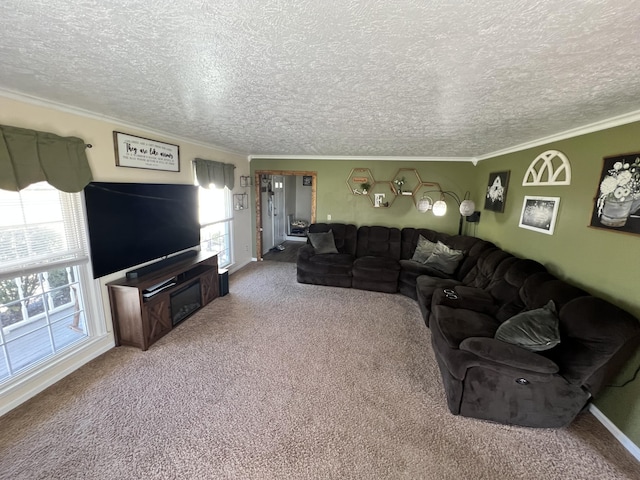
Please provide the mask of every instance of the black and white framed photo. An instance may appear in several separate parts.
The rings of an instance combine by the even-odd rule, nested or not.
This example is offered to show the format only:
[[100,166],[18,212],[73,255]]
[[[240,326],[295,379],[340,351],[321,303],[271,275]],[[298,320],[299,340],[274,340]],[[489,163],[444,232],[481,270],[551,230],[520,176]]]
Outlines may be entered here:
[[630,154],[605,157],[599,181],[599,186],[594,203],[590,226],[594,227],[635,234],[640,234],[640,152]]
[[553,234],[559,207],[560,197],[525,196],[524,198],[519,227],[551,235]]
[[305,175],[302,179],[302,185],[305,186],[312,186],[312,179],[313,177],[309,175],[310,176]]
[[510,171],[503,171],[501,172],[494,172],[490,173],[487,188],[485,199],[484,209],[500,213],[504,212],[507,190],[509,181]]

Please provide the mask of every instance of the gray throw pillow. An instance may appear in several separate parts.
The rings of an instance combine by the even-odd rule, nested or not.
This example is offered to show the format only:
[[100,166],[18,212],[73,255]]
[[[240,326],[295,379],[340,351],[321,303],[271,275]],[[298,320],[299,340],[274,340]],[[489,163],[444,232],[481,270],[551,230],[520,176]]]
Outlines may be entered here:
[[452,249],[443,243],[438,241],[431,256],[423,264],[448,275],[452,275],[457,268],[460,262],[464,257],[464,251]]
[[502,341],[519,346],[530,351],[541,351],[550,349],[560,343],[559,321],[557,316],[554,302],[551,299],[544,307],[537,309],[523,312],[514,316],[502,323],[496,332],[495,338]]
[[332,230],[327,231],[329,232],[325,232],[309,233],[307,234],[316,254],[339,253],[335,245],[335,242]]
[[425,263],[427,259],[431,256],[437,244],[428,240],[421,235],[420,234],[418,241],[415,251],[413,255],[412,260],[420,263]]

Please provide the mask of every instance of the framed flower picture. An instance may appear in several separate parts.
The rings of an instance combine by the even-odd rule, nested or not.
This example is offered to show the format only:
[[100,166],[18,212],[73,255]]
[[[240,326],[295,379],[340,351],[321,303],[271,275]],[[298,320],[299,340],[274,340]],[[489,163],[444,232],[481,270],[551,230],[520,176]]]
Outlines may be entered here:
[[500,172],[496,172],[490,173],[485,199],[484,209],[500,213],[504,212],[507,191],[510,173],[510,171],[504,171]]
[[525,196],[522,209],[519,227],[547,234],[552,235],[554,231],[559,206],[560,198],[556,197]]
[[640,234],[640,152],[631,154],[605,157],[594,204],[590,225],[593,227],[610,229],[629,233]]

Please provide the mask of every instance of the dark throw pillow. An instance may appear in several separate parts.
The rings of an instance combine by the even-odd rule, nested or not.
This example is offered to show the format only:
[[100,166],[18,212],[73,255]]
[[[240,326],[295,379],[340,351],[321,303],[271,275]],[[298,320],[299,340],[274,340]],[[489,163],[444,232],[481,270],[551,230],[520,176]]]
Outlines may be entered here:
[[413,255],[412,260],[420,263],[425,263],[427,259],[431,256],[437,244],[428,240],[421,235],[420,234],[418,241],[415,251]]
[[457,268],[460,262],[464,257],[464,252],[460,250],[456,250],[452,249],[443,243],[438,241],[431,256],[423,264],[448,275],[452,275]]
[[550,300],[545,307],[533,310],[523,312],[514,316],[502,323],[496,332],[495,338],[504,342],[519,346],[530,351],[541,351],[550,349],[560,343],[559,323],[554,302]]
[[332,230],[327,231],[329,232],[323,232],[309,233],[307,234],[316,254],[339,253],[335,245],[335,242]]

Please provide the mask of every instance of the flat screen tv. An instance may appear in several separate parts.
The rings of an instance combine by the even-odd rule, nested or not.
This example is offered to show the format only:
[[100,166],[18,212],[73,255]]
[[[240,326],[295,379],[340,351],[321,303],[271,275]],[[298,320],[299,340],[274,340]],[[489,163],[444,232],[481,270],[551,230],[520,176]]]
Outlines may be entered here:
[[93,274],[96,278],[156,259],[161,259],[171,254],[197,246],[200,242],[200,227],[198,217],[198,195],[196,186],[180,184],[152,184],[92,182],[84,188]]

